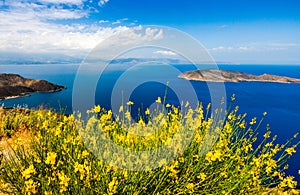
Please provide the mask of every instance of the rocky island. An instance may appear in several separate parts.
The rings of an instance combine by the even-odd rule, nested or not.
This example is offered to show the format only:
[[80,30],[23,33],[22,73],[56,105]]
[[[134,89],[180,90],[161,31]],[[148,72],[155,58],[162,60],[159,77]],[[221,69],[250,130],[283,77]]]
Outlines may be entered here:
[[268,74],[256,75],[235,71],[222,70],[214,69],[209,69],[205,70],[195,70],[189,71],[182,73],[177,77],[182,78],[189,80],[201,81],[216,82],[267,82],[286,83],[300,83],[300,79],[287,77],[285,76],[280,76]]
[[15,97],[23,96],[36,92],[53,92],[60,91],[65,88],[64,86],[60,86],[49,82],[44,80],[35,80],[27,78],[25,78],[17,74],[0,74],[0,99],[5,99]]

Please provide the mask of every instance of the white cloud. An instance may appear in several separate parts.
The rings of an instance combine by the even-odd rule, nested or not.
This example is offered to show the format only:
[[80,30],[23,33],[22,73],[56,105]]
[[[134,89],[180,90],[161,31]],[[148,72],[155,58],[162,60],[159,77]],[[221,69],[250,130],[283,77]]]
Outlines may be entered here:
[[[84,2],[81,0],[43,0],[28,2],[30,1],[22,1],[7,0],[8,9],[4,10],[0,10],[0,52],[49,53],[61,53],[71,55],[83,55],[102,41],[108,37],[129,28],[125,26],[109,27],[102,27],[101,24],[105,21],[93,24],[61,24],[55,23],[56,20],[69,19],[80,19],[89,15],[89,10],[85,10],[80,7]],[[72,8],[64,9],[70,5]],[[68,4],[63,6],[60,4]]]
[[218,27],[221,29],[223,29],[228,27],[230,26],[225,24]]
[[279,47],[296,47],[300,46],[300,44],[294,43],[271,43],[270,46]]
[[108,20],[100,20],[99,22],[100,24],[104,23],[108,23],[110,21]]
[[121,22],[121,20],[118,20],[111,23],[114,25],[122,23]]
[[251,45],[247,46],[243,46],[245,45],[241,46],[220,46],[208,49],[208,51],[217,52],[238,52],[236,51],[240,52],[253,51],[260,49],[258,48],[257,48]]
[[0,12],[1,16],[7,16],[5,17],[0,17],[1,21],[10,18],[14,18],[22,20],[25,16],[25,18],[31,17],[29,18],[36,18],[43,21],[47,20],[66,19],[77,19],[88,16],[89,10],[82,9],[83,1],[81,0],[63,0],[62,2],[66,7],[59,4],[54,0],[53,1],[49,0],[41,0],[39,1],[32,1],[34,2],[26,1],[22,2],[18,1],[8,1],[7,4],[9,8],[8,10],[1,10]]
[[100,0],[98,4],[100,6],[102,6],[109,2],[109,0]]
[[253,48],[246,46],[239,46],[238,49],[240,51],[248,51],[253,49]]
[[174,56],[178,55],[174,52],[165,50],[157,50],[159,51],[155,51],[154,54],[159,54],[167,56]]
[[232,47],[219,46],[217,47],[215,47],[207,50],[211,51],[231,51],[235,49]]
[[81,0],[39,0],[39,2],[46,3],[59,4],[63,4],[78,5],[82,5],[83,3],[83,1]]
[[114,25],[119,24],[120,24],[124,21],[127,21],[129,19],[127,18],[124,18],[117,20],[111,23]]

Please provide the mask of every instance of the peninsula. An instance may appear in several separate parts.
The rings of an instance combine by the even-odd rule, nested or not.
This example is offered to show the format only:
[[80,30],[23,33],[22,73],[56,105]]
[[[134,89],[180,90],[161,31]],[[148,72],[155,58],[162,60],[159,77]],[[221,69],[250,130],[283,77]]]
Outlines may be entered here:
[[60,91],[65,88],[64,86],[60,86],[49,82],[44,80],[35,80],[27,78],[25,78],[17,74],[7,74],[3,73],[5,74],[0,74],[0,99],[5,99],[23,96],[36,92],[53,92]]
[[189,71],[182,73],[177,77],[182,78],[189,80],[199,81],[218,82],[267,82],[286,83],[300,83],[300,79],[287,77],[285,76],[280,76],[269,74],[256,75],[235,71],[222,70],[214,69],[208,69],[204,70],[195,70]]

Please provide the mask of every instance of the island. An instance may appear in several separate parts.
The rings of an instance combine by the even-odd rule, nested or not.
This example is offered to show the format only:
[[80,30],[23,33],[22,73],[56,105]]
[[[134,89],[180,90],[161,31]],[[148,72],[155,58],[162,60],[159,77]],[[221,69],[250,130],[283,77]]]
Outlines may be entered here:
[[205,70],[194,70],[181,73],[181,74],[177,77],[182,78],[189,80],[199,81],[216,82],[267,82],[286,83],[300,83],[300,79],[287,77],[285,76],[280,76],[269,74],[256,75],[235,71],[222,70],[214,69],[207,69]]
[[66,87],[54,84],[44,80],[37,80],[26,78],[23,77],[17,74],[10,74],[2,73],[4,74],[0,74],[0,99],[6,99],[19,97],[28,95],[35,92],[56,92],[66,88]]

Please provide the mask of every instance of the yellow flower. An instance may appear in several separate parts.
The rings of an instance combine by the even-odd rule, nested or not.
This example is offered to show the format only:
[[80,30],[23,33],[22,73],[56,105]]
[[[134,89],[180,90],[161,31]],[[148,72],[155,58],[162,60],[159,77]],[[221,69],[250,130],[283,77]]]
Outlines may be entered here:
[[86,150],[85,149],[82,153],[82,158],[84,158],[88,156],[89,154],[90,153]]
[[203,181],[206,179],[206,174],[204,173],[200,173],[199,176],[196,177],[200,179]]
[[145,125],[145,123],[141,117],[140,120],[139,119],[138,124],[143,125],[141,126]]
[[189,102],[186,102],[185,107],[188,107],[189,106]]
[[45,163],[48,164],[54,165],[56,161],[57,154],[54,152],[48,152],[47,155],[47,159],[46,157]]
[[254,117],[249,124],[252,125],[256,123],[256,117]]
[[172,106],[170,104],[166,104],[166,108],[168,108]]
[[83,180],[84,177],[86,172],[84,168],[84,165],[80,164],[77,162],[76,162],[74,166],[74,173],[77,173],[79,170],[80,176],[80,180]]
[[265,112],[264,111],[263,116],[266,116],[267,114],[267,112]]
[[271,132],[269,131],[264,134],[264,138],[267,138],[265,139],[270,138],[270,136]]
[[132,101],[128,101],[127,104],[129,106],[133,105],[134,103]]
[[45,195],[52,195],[52,192],[45,191],[44,194]]
[[185,161],[184,158],[185,157],[179,157],[178,160],[181,164],[182,163]]
[[207,153],[205,159],[210,162],[213,161],[219,160],[220,162],[221,158],[221,154],[220,150],[218,150],[213,152],[211,151]]
[[37,193],[36,189],[37,183],[35,182],[31,179],[26,181],[25,182],[25,190],[26,194],[28,194],[33,193],[33,194]]
[[235,101],[235,95],[234,93],[231,97],[231,101]]
[[119,113],[123,112],[123,106],[120,106],[119,111]]
[[108,191],[111,193],[116,193],[118,182],[116,177],[113,177],[112,181],[108,184]]
[[35,174],[36,172],[36,171],[33,165],[30,165],[29,168],[25,169],[22,173],[22,177],[26,178],[24,179],[29,179],[31,176],[31,174]]
[[148,107],[145,112],[146,115],[149,115],[150,113],[150,111]]
[[285,151],[290,155],[292,155],[292,153],[296,153],[296,149],[295,151],[294,147],[290,147],[292,148],[286,148]]
[[190,191],[188,192],[193,193],[194,192],[194,188],[195,184],[191,183],[188,183],[186,186],[186,188]]
[[243,122],[239,124],[239,127],[243,129],[245,128],[245,122],[243,120]]
[[99,113],[101,109],[100,106],[101,105],[96,105],[98,106],[95,106],[93,110],[94,110],[95,113]]
[[58,173],[58,177],[60,181],[60,193],[65,192],[67,189],[69,180],[71,179],[69,178],[62,172],[63,173]]
[[282,188],[286,187],[291,188],[295,188],[297,186],[297,182],[295,180],[294,182],[294,177],[292,176],[287,176],[287,177],[283,179],[283,180],[279,185],[279,187],[283,187]]
[[156,101],[156,103],[161,103],[161,97],[158,97]]

